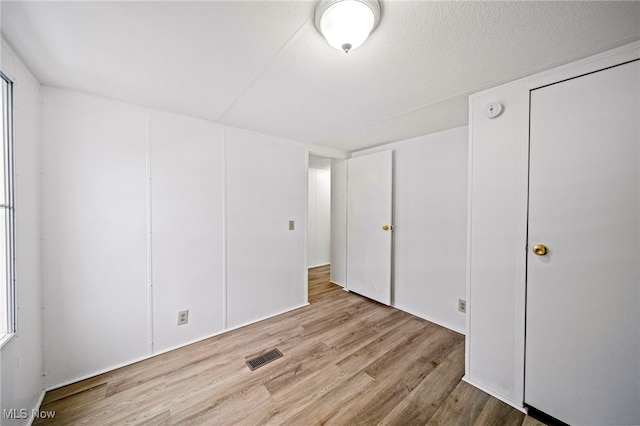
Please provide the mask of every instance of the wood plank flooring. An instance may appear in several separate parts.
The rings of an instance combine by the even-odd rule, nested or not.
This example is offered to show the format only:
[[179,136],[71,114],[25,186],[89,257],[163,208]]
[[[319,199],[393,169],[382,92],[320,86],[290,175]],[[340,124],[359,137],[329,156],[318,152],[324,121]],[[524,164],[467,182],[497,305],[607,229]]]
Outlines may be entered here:
[[[234,425],[280,424],[287,425],[333,424],[338,425],[513,425],[536,426],[540,423],[460,380],[464,373],[464,336],[390,307],[383,306],[329,283],[329,266],[309,269],[309,306],[122,368],[47,393],[41,410],[55,410],[56,418],[35,420],[34,425]],[[245,361],[275,347],[284,353],[283,357],[253,371],[245,365]]]

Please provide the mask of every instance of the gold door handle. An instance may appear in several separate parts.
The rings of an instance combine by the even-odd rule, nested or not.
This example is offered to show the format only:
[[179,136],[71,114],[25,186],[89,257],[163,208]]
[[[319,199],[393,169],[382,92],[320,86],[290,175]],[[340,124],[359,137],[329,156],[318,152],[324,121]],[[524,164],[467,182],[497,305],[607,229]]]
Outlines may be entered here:
[[387,225],[383,225],[382,228],[383,231],[389,231],[391,228],[391,226]]
[[547,254],[548,253],[548,249],[545,245],[541,244],[540,244],[533,246],[533,253],[539,256],[543,256]]

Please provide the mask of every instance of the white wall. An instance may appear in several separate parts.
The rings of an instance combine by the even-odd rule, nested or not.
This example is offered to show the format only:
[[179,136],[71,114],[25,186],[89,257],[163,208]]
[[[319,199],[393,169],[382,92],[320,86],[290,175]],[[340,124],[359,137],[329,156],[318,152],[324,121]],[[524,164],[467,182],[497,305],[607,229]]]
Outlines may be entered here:
[[385,150],[394,150],[394,240],[392,305],[398,308],[461,333],[466,333],[466,316],[458,311],[458,299],[466,299],[466,252],[468,137],[468,129],[466,126],[354,153],[354,156]]
[[[204,121],[178,115],[152,111],[150,128],[151,206],[151,253],[153,292],[153,337],[154,351],[166,350],[224,329],[223,249],[224,153],[224,127]],[[176,326],[178,311],[189,310],[188,324]]]
[[[528,139],[519,129],[528,128],[528,92],[512,86],[475,99],[472,103],[471,115],[472,137],[470,170],[470,207],[469,220],[470,246],[469,267],[473,282],[469,289],[468,313],[470,317],[467,345],[471,357],[466,379],[499,395],[517,405],[522,403],[524,366],[523,361],[524,337],[524,300],[526,228],[518,225],[526,217],[527,161]],[[506,107],[499,119],[489,120],[483,116],[483,105],[498,101]],[[519,352],[523,356],[513,356]]]
[[[57,89],[43,88],[43,180],[42,184],[43,246],[44,331],[46,384],[50,388],[100,372],[306,304],[306,266],[304,257],[306,148],[302,144],[123,103]],[[189,324],[177,326],[177,311],[189,309]],[[288,220],[296,220],[296,231],[288,231]]]
[[394,220],[394,306],[459,332],[465,333],[465,314],[458,312],[458,299],[466,299],[466,253],[468,128],[462,127],[413,139],[402,145],[395,145]]
[[312,267],[329,264],[330,262],[331,230],[331,174],[330,170],[325,170],[310,168],[308,170],[308,196],[307,219],[307,266]]
[[[306,177],[307,152],[304,146],[283,139],[228,127],[226,135],[226,157],[227,185],[226,189],[227,269],[227,326],[232,328],[263,319],[269,316],[307,304],[305,244],[306,221],[305,216],[307,198]],[[289,230],[289,220],[294,220],[295,230]]]
[[331,239],[330,252],[331,274],[331,282],[339,285],[345,288],[346,282],[346,277],[347,223],[347,161],[343,159],[331,159]]
[[140,107],[60,90],[43,88],[43,155],[42,204],[44,324],[44,342],[46,385],[59,384],[148,354],[148,322],[147,228],[147,140],[149,113]]
[[[18,317],[17,322],[17,334],[0,351],[0,411],[7,409],[25,409],[30,410],[37,405],[43,389],[42,370],[42,360],[40,240],[40,204],[39,200],[40,164],[39,130],[40,110],[39,93],[40,85],[9,46],[2,42],[2,69],[14,82],[14,114],[16,245],[16,276]],[[5,420],[0,421],[3,425],[26,424],[27,420],[13,421]]]
[[316,266],[315,262],[316,256],[315,248],[316,244],[316,211],[315,207],[316,201],[316,174],[314,169],[309,168],[307,176],[307,219],[306,242],[306,259],[308,267]]

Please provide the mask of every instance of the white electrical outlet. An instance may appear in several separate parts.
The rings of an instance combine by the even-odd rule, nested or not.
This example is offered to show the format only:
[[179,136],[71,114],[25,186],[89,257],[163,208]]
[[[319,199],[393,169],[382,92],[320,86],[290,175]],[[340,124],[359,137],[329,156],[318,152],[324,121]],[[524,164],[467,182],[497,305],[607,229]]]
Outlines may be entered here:
[[458,308],[459,312],[466,313],[466,300],[463,299],[459,299],[458,302]]
[[179,311],[178,314],[178,320],[177,325],[183,325],[188,323],[188,317],[189,311],[187,310],[183,310],[185,311]]

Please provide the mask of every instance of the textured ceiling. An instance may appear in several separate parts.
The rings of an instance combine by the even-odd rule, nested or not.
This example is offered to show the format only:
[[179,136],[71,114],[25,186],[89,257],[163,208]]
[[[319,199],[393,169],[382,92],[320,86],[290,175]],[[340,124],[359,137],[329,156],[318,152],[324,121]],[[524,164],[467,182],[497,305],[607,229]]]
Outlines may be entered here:
[[640,39],[640,2],[586,1],[490,2],[383,1],[382,22],[364,45],[348,54],[332,49],[315,29],[313,22],[314,1],[289,1],[37,2],[1,1],[2,33],[43,84],[86,92],[189,115],[347,152],[467,124],[467,97],[470,93],[630,42]]

